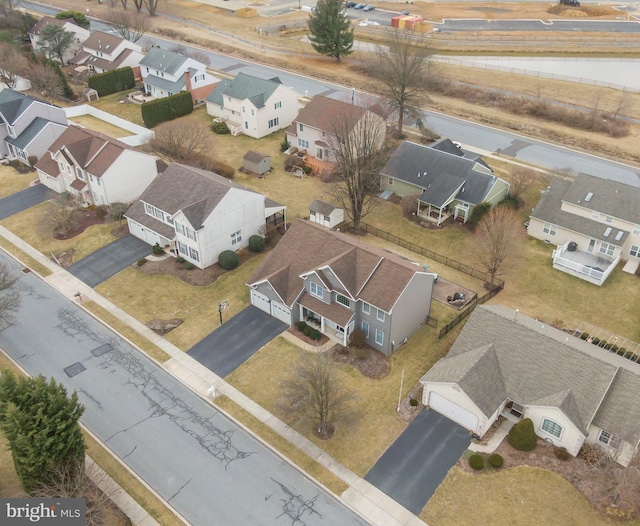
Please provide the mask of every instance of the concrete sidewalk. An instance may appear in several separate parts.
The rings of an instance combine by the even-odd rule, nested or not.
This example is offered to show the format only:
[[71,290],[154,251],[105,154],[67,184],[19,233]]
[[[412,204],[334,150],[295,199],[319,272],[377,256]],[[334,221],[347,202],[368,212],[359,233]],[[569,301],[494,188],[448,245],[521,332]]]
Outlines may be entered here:
[[[344,466],[336,461],[328,454],[208,369],[82,282],[44,256],[32,247],[0,225],[0,235],[51,271],[50,275],[43,279],[68,298],[80,304],[85,300],[91,300],[103,308],[168,354],[172,358],[159,365],[203,398],[212,402],[212,396],[223,394],[324,467],[350,487],[338,498],[370,523],[377,526],[427,526],[424,522],[385,494]],[[241,427],[241,423],[230,417]]]

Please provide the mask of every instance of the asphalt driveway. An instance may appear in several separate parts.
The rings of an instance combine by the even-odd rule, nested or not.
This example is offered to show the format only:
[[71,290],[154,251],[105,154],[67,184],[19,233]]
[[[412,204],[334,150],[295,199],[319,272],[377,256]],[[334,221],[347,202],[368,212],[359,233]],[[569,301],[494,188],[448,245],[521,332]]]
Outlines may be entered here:
[[0,200],[0,220],[2,220],[24,210],[43,202],[46,198],[48,188],[41,184],[39,184],[8,196]]
[[[221,377],[227,376],[262,347],[286,329],[287,325],[254,306],[250,305],[232,318],[224,322],[222,326],[210,334],[190,349],[187,354]],[[216,318],[215,323],[220,323]]]
[[423,409],[403,433],[384,454],[367,474],[365,479],[413,513],[418,516],[429,499],[469,445],[471,438],[467,430],[433,410]]
[[131,235],[116,240],[66,268],[66,270],[92,288],[100,284],[135,262],[151,253],[153,248],[143,241]]

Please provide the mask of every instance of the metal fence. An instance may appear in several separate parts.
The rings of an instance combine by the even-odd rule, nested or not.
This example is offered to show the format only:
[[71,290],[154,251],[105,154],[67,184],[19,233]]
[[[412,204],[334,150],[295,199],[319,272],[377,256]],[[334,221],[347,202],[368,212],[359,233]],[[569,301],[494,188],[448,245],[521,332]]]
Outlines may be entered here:
[[476,298],[455,318],[440,330],[438,335],[439,339],[443,337],[447,334],[463,320],[471,314],[477,305],[483,304],[501,291],[504,286],[504,281],[500,279],[501,283],[481,297]]

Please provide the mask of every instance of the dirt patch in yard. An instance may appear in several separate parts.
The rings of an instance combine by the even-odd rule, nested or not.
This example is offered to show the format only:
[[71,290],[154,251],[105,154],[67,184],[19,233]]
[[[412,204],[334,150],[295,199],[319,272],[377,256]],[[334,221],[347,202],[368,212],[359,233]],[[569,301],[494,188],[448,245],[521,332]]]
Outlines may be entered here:
[[369,378],[376,379],[380,379],[385,377],[389,374],[390,368],[390,363],[388,358],[382,353],[366,345],[359,348],[344,347],[341,345],[335,345],[329,352],[329,356],[336,362],[341,363],[345,363],[357,369],[360,373]]

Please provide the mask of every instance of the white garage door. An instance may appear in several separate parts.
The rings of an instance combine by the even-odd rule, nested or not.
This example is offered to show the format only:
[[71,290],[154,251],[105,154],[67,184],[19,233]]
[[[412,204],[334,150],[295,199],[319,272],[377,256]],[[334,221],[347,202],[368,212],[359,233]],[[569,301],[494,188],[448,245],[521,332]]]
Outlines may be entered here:
[[271,315],[270,302],[269,298],[265,295],[255,290],[251,290],[251,303],[255,306]]
[[475,433],[478,427],[478,417],[473,413],[435,392],[431,392],[429,395],[429,401],[428,405],[433,409],[450,419],[459,424],[463,427],[470,430]]
[[273,301],[271,303],[271,314],[276,318],[285,323],[289,325],[291,324],[291,314],[290,310],[283,305],[277,302]]

